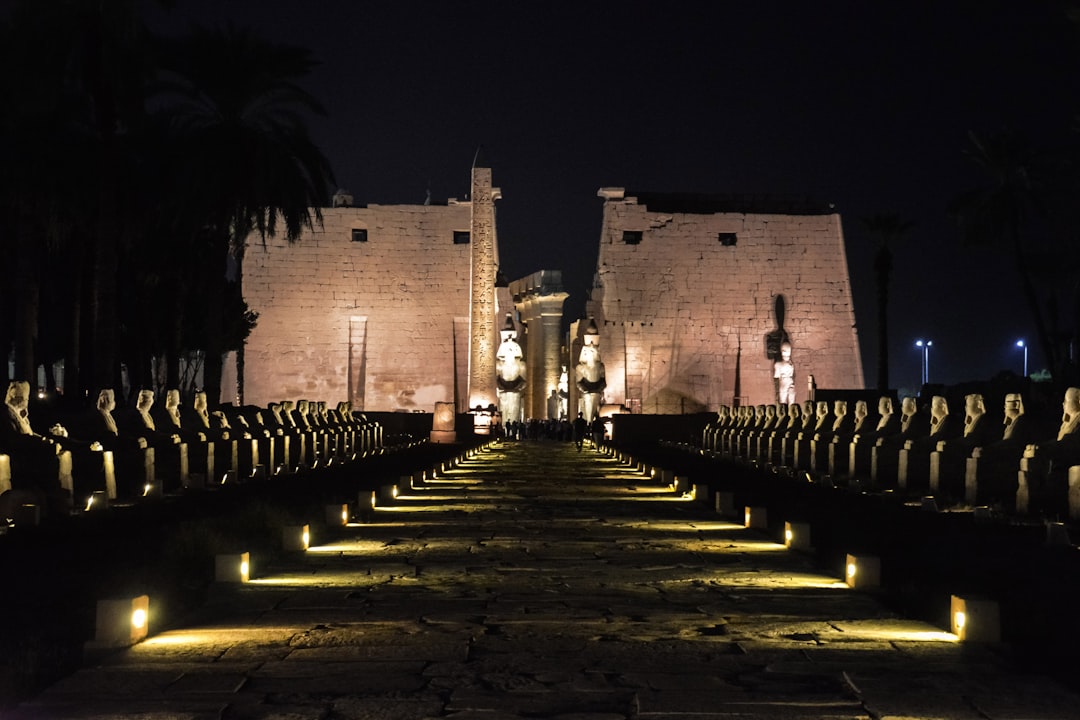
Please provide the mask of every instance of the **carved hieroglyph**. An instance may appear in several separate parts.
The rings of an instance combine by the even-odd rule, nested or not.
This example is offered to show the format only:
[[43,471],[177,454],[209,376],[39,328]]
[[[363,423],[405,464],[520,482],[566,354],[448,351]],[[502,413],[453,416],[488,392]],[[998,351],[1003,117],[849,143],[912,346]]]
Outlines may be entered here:
[[494,204],[501,194],[498,189],[492,187],[492,172],[490,168],[474,167],[472,171],[471,224],[471,271],[470,292],[471,298],[470,319],[469,386],[469,408],[487,407],[496,403],[495,379],[496,331],[496,236]]

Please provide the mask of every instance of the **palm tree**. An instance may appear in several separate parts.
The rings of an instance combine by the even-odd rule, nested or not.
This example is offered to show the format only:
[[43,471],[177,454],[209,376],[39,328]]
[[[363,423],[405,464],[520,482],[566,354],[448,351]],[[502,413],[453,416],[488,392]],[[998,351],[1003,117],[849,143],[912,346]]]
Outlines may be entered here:
[[[227,350],[242,350],[242,338],[225,338],[230,325],[244,335],[250,328],[242,301],[242,260],[248,235],[274,236],[281,225],[288,242],[296,241],[303,230],[322,220],[319,207],[327,205],[332,177],[328,162],[309,137],[303,118],[306,113],[325,114],[320,104],[296,84],[314,66],[308,50],[266,42],[247,31],[228,26],[223,31],[195,27],[189,36],[163,41],[162,64],[167,73],[159,87],[162,112],[171,119],[178,159],[173,174],[181,216],[188,218],[187,226],[196,227],[210,250],[204,261],[206,317],[203,347],[206,353],[204,381],[208,398],[220,398],[222,359]],[[241,318],[223,316],[227,307],[233,316],[240,312]]]
[[1033,277],[1031,255],[1033,245],[1025,234],[1034,215],[1042,211],[1053,186],[1057,168],[1049,159],[1032,149],[1018,133],[1008,130],[987,138],[969,131],[969,145],[965,153],[984,174],[988,183],[957,196],[950,209],[960,229],[962,243],[973,245],[1003,245],[1010,254],[1019,277],[1021,291],[1029,309],[1044,356],[1055,377],[1060,373],[1062,360],[1053,341]]
[[[6,96],[18,99],[4,110],[4,142],[16,152],[5,152],[7,178],[0,188],[6,209],[17,208],[7,241],[26,251],[16,256],[35,263],[37,271],[70,260],[75,290],[81,290],[83,266],[93,269],[87,274],[92,370],[96,387],[114,387],[119,367],[115,346],[118,245],[130,236],[125,221],[130,204],[122,197],[131,165],[128,134],[143,114],[144,58],[143,34],[135,0],[61,0],[45,3],[22,0],[12,12],[3,43],[5,65],[21,69],[4,77]],[[37,325],[33,287],[42,281],[28,268],[20,274],[16,348],[20,357],[19,375],[33,372],[36,361],[30,344]],[[72,293],[66,383],[76,396],[82,332],[78,320],[82,292]]]
[[874,266],[876,286],[878,336],[878,367],[877,388],[883,393],[889,389],[888,338],[888,312],[889,288],[892,272],[892,245],[905,235],[912,226],[912,222],[902,220],[897,213],[878,213],[861,219],[862,224],[869,233],[877,239],[877,248],[874,258]]

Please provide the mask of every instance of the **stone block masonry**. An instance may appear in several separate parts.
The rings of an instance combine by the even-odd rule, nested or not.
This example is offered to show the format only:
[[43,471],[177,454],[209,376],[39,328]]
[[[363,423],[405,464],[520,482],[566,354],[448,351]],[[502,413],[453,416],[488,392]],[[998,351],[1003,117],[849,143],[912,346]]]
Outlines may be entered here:
[[244,267],[244,292],[247,303],[260,316],[246,348],[245,403],[259,405],[285,398],[351,400],[355,410],[431,412],[436,402],[452,401],[462,409],[466,399],[459,380],[467,375],[469,345],[455,336],[455,322],[470,317],[470,243],[464,242],[471,227],[470,203],[450,201],[445,205],[341,207],[322,210],[323,224],[291,245],[279,238],[249,240]]
[[792,342],[797,401],[807,400],[807,377],[812,374],[820,388],[863,388],[864,382],[840,217],[827,209],[778,209],[758,201],[740,206],[729,198],[633,193],[616,188],[600,190],[605,201],[595,286],[586,310],[600,326],[608,383],[604,402],[625,405],[635,412],[675,413],[717,409],[720,405],[775,403],[773,360],[767,354],[766,336],[777,331],[776,298],[783,295],[783,328]]

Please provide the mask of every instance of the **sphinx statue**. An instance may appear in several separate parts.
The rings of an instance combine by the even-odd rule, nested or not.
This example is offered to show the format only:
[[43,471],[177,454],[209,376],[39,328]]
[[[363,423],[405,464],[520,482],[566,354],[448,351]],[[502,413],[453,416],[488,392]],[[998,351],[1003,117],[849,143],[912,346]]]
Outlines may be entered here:
[[[895,412],[893,400],[888,396],[881,396],[878,401],[877,418],[872,427],[868,425],[866,421],[858,424],[851,440],[849,454],[849,472],[852,476],[862,479],[868,478],[870,474],[871,449],[879,438],[894,435],[899,432],[900,422],[900,414]],[[867,420],[871,419],[868,414]]]
[[496,386],[500,415],[504,424],[523,421],[521,395],[526,385],[526,368],[521,347],[517,340],[517,331],[510,313],[507,313],[503,329],[500,331],[501,343],[496,354]]
[[599,333],[594,320],[590,318],[590,322],[583,336],[583,345],[575,371],[577,388],[581,396],[582,413],[586,421],[591,424],[599,414],[599,409],[602,403],[603,393],[606,388],[606,378],[604,366],[600,358],[599,347]]
[[930,482],[931,453],[939,448],[942,441],[952,441],[962,435],[963,424],[957,421],[956,416],[950,413],[947,400],[944,396],[936,395],[931,400],[929,432],[925,437],[904,440],[903,448],[899,452],[897,478],[900,485],[920,492],[926,489]]
[[1016,492],[1018,470],[1025,451],[1035,438],[1035,430],[1025,412],[1022,394],[1009,392],[1004,399],[1002,430],[1000,437],[972,449],[965,468],[965,488],[969,502],[1012,504]]
[[1063,409],[1061,422],[1059,426],[1055,440],[1030,444],[1025,449],[1024,456],[1030,458],[1038,457],[1048,463],[1060,465],[1064,463],[1072,464],[1072,460],[1080,458],[1080,398],[1080,388],[1071,387],[1066,390],[1062,405]]
[[965,413],[962,433],[956,437],[939,440],[930,457],[930,487],[933,492],[953,497],[959,497],[965,494],[965,469],[966,461],[977,448],[985,444],[991,437],[991,423],[987,414],[983,395],[978,392],[965,395]]

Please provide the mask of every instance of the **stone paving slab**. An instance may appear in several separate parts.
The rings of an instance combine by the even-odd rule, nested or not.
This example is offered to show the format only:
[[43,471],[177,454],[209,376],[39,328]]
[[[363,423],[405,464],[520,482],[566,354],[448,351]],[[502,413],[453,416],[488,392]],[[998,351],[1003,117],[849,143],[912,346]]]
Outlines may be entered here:
[[186,626],[163,632],[129,649],[104,655],[4,718],[18,720],[43,718],[176,720],[337,720],[341,718],[493,720],[682,720],[792,718],[1051,719],[1080,718],[1078,696],[1045,678],[1023,674],[995,649],[960,645],[940,629],[895,616],[871,593],[855,592],[767,536],[718,519],[706,506],[677,497],[608,458],[553,443],[504,445],[398,502],[420,512],[381,511],[372,524],[350,526],[320,539],[322,546],[262,567],[250,585],[218,587]]

